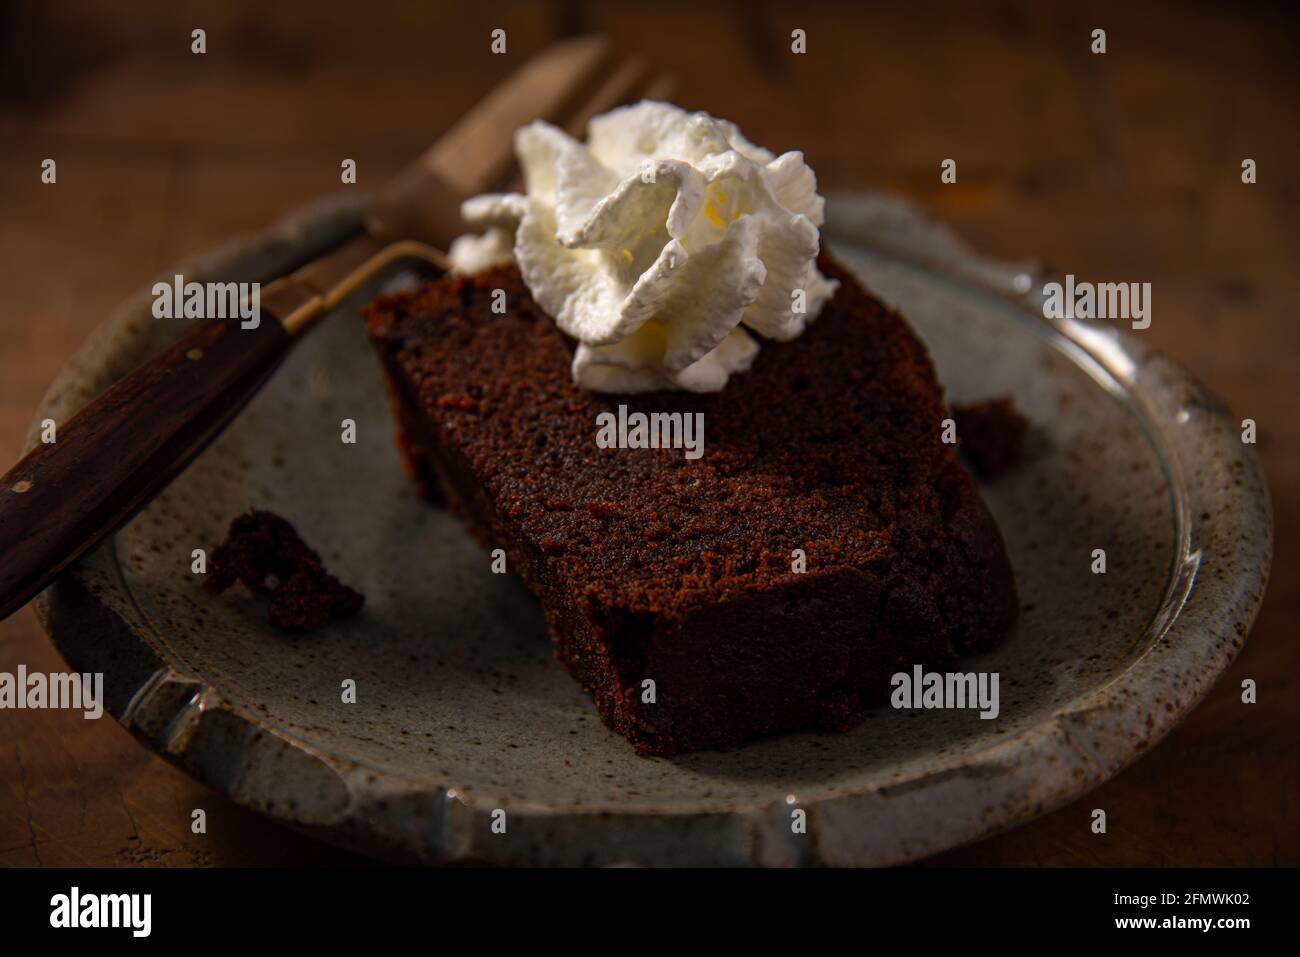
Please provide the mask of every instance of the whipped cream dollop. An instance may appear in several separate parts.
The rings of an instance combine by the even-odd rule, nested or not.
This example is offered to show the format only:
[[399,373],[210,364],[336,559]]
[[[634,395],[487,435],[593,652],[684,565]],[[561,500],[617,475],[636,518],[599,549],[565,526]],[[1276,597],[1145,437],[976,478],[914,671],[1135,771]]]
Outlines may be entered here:
[[513,256],[533,297],[578,344],[573,361],[574,382],[593,391],[629,393],[671,388],[710,393],[722,389],[731,374],[749,369],[760,346],[749,333],[776,340],[792,340],[816,316],[837,286],[816,269],[824,204],[812,171],[797,150],[777,156],[749,142],[732,123],[664,103],[646,101],[593,118],[585,144],[540,120],[517,131],[515,148],[525,181],[526,194],[489,194],[468,199],[461,208],[465,220],[485,233],[456,239],[449,252],[455,271],[473,273]]

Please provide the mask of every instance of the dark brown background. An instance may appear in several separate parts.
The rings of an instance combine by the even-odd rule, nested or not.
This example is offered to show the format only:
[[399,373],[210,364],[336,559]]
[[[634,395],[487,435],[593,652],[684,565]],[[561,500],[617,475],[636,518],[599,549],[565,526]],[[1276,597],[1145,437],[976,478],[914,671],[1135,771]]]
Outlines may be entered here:
[[[363,189],[393,173],[525,56],[564,33],[599,29],[678,75],[678,102],[735,120],[752,140],[774,149],[804,148],[825,189],[890,188],[913,197],[984,251],[1009,258],[1034,257],[1087,278],[1153,282],[1155,319],[1145,334],[1259,424],[1261,454],[1273,488],[1278,543],[1272,584],[1253,635],[1234,669],[1190,719],[1149,756],[1089,797],[1021,829],[939,857],[943,864],[1300,864],[1300,695],[1297,401],[1300,373],[1296,30],[1285,4],[1110,3],[1088,6],[1015,0],[988,4],[799,4],[681,0],[629,3],[268,3],[252,0],[204,5],[151,0],[128,4],[4,3],[0,18],[0,464],[15,460],[35,405],[55,372],[111,307],[180,257],[337,188],[341,158],[357,159]],[[0,712],[0,865],[353,863],[356,859],[303,839],[210,793],[137,743],[114,721],[87,722],[74,712]],[[0,624],[0,671],[62,669],[29,609]],[[1245,676],[1259,680],[1260,704],[1240,705],[1237,689]],[[508,30],[509,55],[488,55],[488,32]],[[939,161],[958,159],[959,185],[940,186]],[[1090,834],[1088,812],[1107,808],[1110,834]],[[39,184],[42,158],[58,159],[58,186]],[[208,809],[209,834],[189,833],[190,809]],[[1091,28],[1108,30],[1109,53],[1088,53]],[[788,52],[793,27],[809,32],[807,56]],[[208,54],[189,53],[192,28],[208,30]],[[1240,162],[1257,160],[1259,184],[1240,183]]]

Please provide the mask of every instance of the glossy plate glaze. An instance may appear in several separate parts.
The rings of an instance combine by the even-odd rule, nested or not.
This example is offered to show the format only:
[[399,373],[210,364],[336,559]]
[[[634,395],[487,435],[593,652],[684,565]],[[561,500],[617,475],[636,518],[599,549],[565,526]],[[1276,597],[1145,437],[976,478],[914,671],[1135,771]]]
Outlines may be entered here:
[[[535,601],[510,577],[491,574],[489,560],[453,519],[418,500],[400,467],[381,378],[357,312],[370,289],[313,332],[232,429],[152,505],[39,599],[39,614],[71,669],[105,673],[107,709],[154,749],[240,803],[335,843],[396,861],[481,861],[517,864],[888,864],[912,860],[1026,821],[1089,790],[1150,748],[1197,703],[1241,648],[1264,589],[1272,548],[1271,510],[1255,457],[1226,409],[1182,370],[1110,325],[1043,321],[1035,271],[984,261],[897,199],[870,195],[831,202],[828,242],[876,293],[902,310],[929,345],[953,400],[1011,394],[1033,422],[1026,464],[982,489],[1005,535],[1024,604],[1018,629],[999,651],[971,661],[969,668],[1000,673],[1001,716],[982,721],[974,711],[875,711],[859,729],[843,735],[788,734],[728,752],[644,760],[599,722],[591,703],[553,658]],[[190,571],[192,549],[214,547],[232,517],[254,505],[289,517],[337,575],[369,596],[360,617],[306,638],[284,638],[266,625],[264,606],[240,593],[212,597]],[[180,324],[151,318],[148,286],[96,332],[55,382],[36,417],[60,419],[182,331]],[[187,279],[253,280],[274,275],[357,222],[358,206],[330,200],[259,236],[238,240],[178,267]],[[356,421],[357,444],[340,442],[341,421]],[[1106,550],[1106,574],[1091,573],[1095,548]],[[341,702],[345,680],[356,681],[357,703]],[[807,833],[791,829],[795,809],[806,810]],[[506,811],[506,834],[492,831],[495,810]]]

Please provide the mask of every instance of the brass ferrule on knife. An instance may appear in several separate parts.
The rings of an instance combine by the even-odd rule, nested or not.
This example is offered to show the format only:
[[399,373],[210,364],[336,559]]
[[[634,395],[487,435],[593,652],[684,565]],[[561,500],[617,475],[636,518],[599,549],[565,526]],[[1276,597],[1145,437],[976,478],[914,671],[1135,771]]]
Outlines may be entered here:
[[387,243],[371,235],[363,235],[291,274],[274,281],[261,290],[261,305],[279,318],[289,335],[296,335],[308,328],[315,319],[327,313],[382,270],[401,260],[412,259],[430,264],[443,273],[450,268],[445,254],[432,246],[413,240],[403,240]]

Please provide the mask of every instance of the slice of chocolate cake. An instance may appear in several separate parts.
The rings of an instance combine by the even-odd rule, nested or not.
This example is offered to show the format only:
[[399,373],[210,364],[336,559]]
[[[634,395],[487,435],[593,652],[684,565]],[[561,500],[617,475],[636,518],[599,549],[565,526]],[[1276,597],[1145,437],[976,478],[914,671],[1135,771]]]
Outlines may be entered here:
[[[387,374],[404,457],[426,494],[441,494],[486,547],[505,549],[509,565],[541,600],[558,658],[592,695],[603,721],[647,756],[730,748],[756,735],[807,728],[846,731],[889,695],[891,675],[917,665],[949,671],[958,655],[986,648],[1006,633],[1018,609],[1012,576],[999,532],[953,447],[941,442],[944,402],[927,352],[902,319],[864,291],[847,272],[823,256],[818,265],[840,288],[804,334],[789,343],[765,343],[749,371],[736,374],[719,393],[660,392],[619,396],[583,390],[571,381],[573,344],[535,303],[513,265],[379,299],[367,312],[368,327]],[[629,422],[638,411],[664,426],[703,413],[702,456],[690,458],[682,448],[607,448],[597,435],[610,421]],[[497,289],[506,293],[507,314],[491,311]]]

